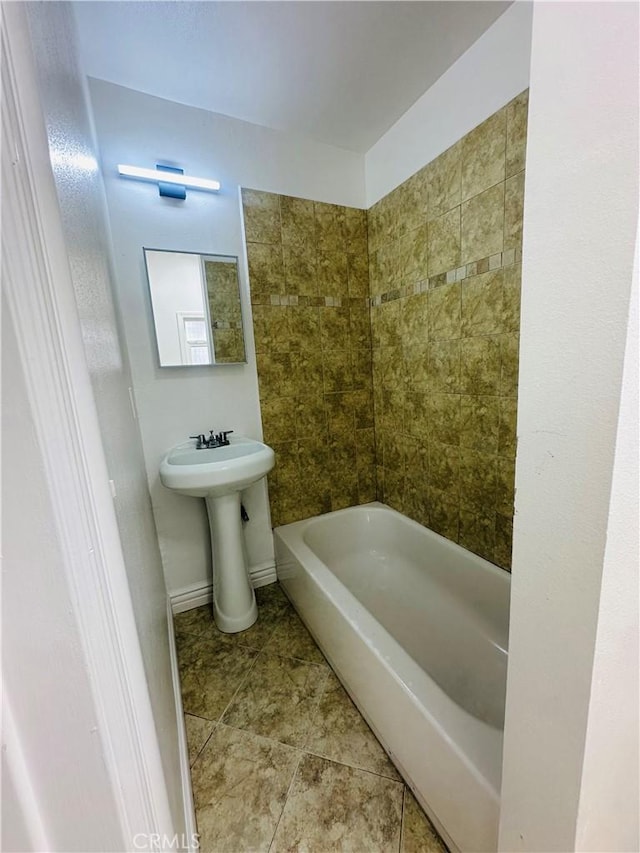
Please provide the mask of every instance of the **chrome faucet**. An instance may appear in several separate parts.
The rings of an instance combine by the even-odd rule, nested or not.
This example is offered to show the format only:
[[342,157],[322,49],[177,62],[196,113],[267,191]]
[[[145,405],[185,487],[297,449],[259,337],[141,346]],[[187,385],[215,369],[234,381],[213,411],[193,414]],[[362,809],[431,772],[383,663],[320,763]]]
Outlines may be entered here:
[[228,437],[234,430],[221,431],[214,435],[214,431],[210,430],[209,438],[206,438],[204,434],[193,435],[188,437],[197,440],[196,449],[217,448],[217,447],[226,446],[230,444]]

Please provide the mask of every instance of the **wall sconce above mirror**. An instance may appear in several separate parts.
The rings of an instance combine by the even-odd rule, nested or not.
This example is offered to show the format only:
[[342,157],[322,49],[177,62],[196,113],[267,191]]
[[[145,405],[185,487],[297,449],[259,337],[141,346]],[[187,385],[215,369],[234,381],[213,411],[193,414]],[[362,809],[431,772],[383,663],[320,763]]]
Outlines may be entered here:
[[233,364],[246,362],[240,297],[237,256],[230,256],[161,250],[144,248],[144,254],[152,306],[160,366],[165,367]]

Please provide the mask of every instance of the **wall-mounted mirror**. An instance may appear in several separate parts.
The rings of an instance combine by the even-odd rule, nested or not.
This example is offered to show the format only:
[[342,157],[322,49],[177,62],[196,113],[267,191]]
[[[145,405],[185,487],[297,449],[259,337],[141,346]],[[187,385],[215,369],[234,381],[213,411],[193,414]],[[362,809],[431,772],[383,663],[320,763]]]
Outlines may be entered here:
[[150,291],[160,366],[195,366],[246,362],[240,298],[237,257],[151,249],[144,248],[144,254]]

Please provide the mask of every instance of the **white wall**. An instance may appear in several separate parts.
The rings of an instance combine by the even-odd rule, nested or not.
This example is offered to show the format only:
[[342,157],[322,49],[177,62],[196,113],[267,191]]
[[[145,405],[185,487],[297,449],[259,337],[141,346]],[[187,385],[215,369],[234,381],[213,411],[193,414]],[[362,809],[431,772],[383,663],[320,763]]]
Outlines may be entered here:
[[638,759],[640,755],[640,678],[639,619],[640,598],[638,560],[640,549],[638,523],[640,468],[638,441],[639,383],[638,294],[639,258],[636,238],[636,256],[616,445],[600,601],[576,837],[576,849],[597,852],[610,848],[619,851],[637,851],[640,847],[640,785]]
[[624,3],[538,3],[534,10],[524,232],[517,463],[510,643],[505,734],[500,849],[505,851],[638,850],[637,713],[637,488],[629,489],[624,469],[637,454],[637,407],[620,405],[638,214],[638,6]]
[[[117,798],[111,787],[102,739],[97,736],[96,710],[70,591],[65,581],[65,565],[49,489],[12,320],[3,299],[2,312],[2,518],[3,542],[2,603],[2,674],[3,704],[3,755],[3,819],[10,806],[4,795],[11,792],[23,811],[23,820],[3,827],[3,841],[21,843],[26,850],[121,851],[126,843],[120,827]],[[13,727],[6,713],[9,702]],[[34,846],[46,839],[46,848]]]
[[102,441],[109,471],[117,492],[114,503],[136,626],[175,827],[180,828],[184,820],[177,740],[177,725],[169,659],[166,593],[141,448],[140,436],[129,400],[130,371],[113,302],[109,254],[109,232],[101,177],[99,171],[84,80],[76,64],[74,22],[66,3],[28,4],[30,27],[65,240],[87,364],[100,423]]
[[366,192],[368,208],[457,141],[527,87],[529,83],[532,3],[520,0],[512,5],[496,21],[415,103],[381,138],[365,155]]
[[[159,483],[158,468],[166,449],[194,434],[213,429],[232,429],[255,438],[261,436],[257,381],[238,187],[243,186],[359,207],[364,206],[364,173],[361,155],[143,94],[101,81],[89,81],[113,237],[117,291],[130,358],[147,471],[166,579],[170,593],[200,587],[211,581],[209,534],[204,502],[171,493]],[[158,368],[142,250],[143,246],[185,251],[235,255],[240,257],[240,278],[249,364],[195,368]],[[185,202],[159,198],[157,187],[118,178],[116,164],[153,165],[161,159],[173,161],[190,173],[221,180],[223,190],[217,195],[189,191]],[[261,482],[246,492],[243,499],[251,519],[246,529],[250,565],[254,567],[274,562],[265,485]]]

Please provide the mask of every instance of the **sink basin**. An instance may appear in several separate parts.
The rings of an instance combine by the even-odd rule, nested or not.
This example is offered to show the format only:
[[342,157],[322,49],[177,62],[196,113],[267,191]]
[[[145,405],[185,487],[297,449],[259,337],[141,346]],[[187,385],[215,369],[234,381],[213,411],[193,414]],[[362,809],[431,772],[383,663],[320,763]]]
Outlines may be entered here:
[[247,629],[256,621],[258,614],[254,592],[249,579],[241,517],[240,492],[260,479],[273,468],[275,461],[274,451],[263,443],[246,438],[236,438],[223,447],[196,449],[194,440],[177,446],[167,453],[160,466],[160,479],[164,486],[186,496],[205,499],[209,518],[213,563],[213,614],[216,625],[222,632],[233,633]]
[[241,490],[265,476],[274,467],[275,457],[273,450],[263,443],[245,438],[235,438],[229,445],[217,448],[196,449],[193,441],[176,446],[167,453],[160,467],[160,477],[164,486],[189,496],[197,497],[218,496]]

